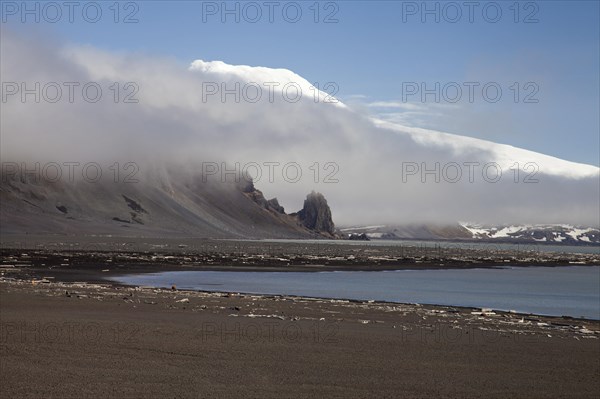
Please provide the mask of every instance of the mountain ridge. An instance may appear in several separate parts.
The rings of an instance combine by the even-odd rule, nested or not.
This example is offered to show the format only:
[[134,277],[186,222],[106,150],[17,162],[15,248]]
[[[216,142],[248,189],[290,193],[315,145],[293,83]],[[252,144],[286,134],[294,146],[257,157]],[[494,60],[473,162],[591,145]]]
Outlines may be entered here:
[[420,224],[398,225],[386,225],[364,226],[344,227],[339,230],[343,236],[347,236],[363,234],[370,239],[382,239],[399,240],[404,239],[449,240],[481,242],[496,242],[517,243],[521,242],[541,244],[584,245],[600,245],[600,229],[596,227],[575,226],[564,224],[547,224],[499,225],[493,226],[459,222],[453,225]]
[[295,214],[287,215],[276,199],[266,200],[262,192],[254,187],[253,183],[240,178],[230,181],[209,180],[199,175],[167,172],[159,178],[149,178],[134,184],[104,180],[94,183],[82,181],[70,182],[50,182],[45,179],[22,179],[15,175],[3,175],[0,187],[0,212],[1,230],[3,234],[31,233],[102,234],[154,236],[166,234],[179,234],[210,238],[304,238],[333,237],[329,232],[317,228],[308,228]]

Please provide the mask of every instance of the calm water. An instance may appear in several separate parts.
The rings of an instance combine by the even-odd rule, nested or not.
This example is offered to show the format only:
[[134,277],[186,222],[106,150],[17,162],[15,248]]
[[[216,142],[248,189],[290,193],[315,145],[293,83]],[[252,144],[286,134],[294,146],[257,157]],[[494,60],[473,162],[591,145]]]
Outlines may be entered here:
[[600,319],[600,266],[571,266],[567,267],[509,267],[501,269],[439,270],[413,270],[361,272],[211,272],[206,271],[170,272],[121,276],[113,279],[124,284],[160,287],[170,287],[174,284],[180,289],[267,294],[277,294],[316,297],[391,301],[395,302],[480,307],[558,316],[562,315]]

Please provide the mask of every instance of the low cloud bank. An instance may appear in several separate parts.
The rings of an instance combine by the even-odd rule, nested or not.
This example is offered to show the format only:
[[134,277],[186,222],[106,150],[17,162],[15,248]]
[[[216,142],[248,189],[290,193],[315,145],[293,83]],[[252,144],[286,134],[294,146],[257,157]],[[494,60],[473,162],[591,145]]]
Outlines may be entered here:
[[122,166],[131,161],[136,164],[140,178],[157,175],[165,167],[227,179],[240,170],[254,176],[258,187],[269,197],[277,197],[287,210],[300,209],[306,193],[315,190],[325,194],[337,225],[418,223],[423,222],[452,223],[462,220],[484,223],[567,223],[597,226],[599,222],[599,169],[504,145],[379,121],[342,103],[310,85],[306,80],[288,70],[239,66],[196,60],[185,66],[171,60],[136,54],[111,53],[90,47],[45,41],[2,29],[2,93],[1,150],[2,162],[34,163],[95,162],[107,168],[115,162]]

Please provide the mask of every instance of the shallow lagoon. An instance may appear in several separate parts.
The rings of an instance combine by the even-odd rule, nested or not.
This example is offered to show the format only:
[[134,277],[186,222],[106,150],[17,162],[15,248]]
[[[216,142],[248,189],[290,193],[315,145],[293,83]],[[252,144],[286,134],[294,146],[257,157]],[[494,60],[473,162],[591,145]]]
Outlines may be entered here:
[[145,286],[168,287],[175,285],[180,289],[211,291],[291,295],[314,297],[367,300],[489,308],[547,315],[580,317],[600,319],[600,266],[566,266],[562,267],[511,267],[478,269],[426,270],[312,272],[237,272],[183,271],[128,275],[112,278],[120,283]]

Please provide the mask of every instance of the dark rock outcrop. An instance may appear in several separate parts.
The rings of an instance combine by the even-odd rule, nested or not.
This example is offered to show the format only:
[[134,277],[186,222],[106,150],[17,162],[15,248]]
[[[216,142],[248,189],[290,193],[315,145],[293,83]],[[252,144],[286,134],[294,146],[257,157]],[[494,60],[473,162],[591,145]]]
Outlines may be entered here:
[[255,190],[251,192],[245,192],[246,196],[249,198],[262,208],[266,209],[270,208],[268,202],[261,191],[259,190]]
[[273,210],[279,213],[284,214],[285,214],[285,212],[284,207],[280,205],[276,197],[271,199],[267,201],[268,208]]
[[332,218],[331,211],[324,196],[320,193],[312,192],[308,195],[304,203],[303,209],[296,213],[286,214],[284,207],[279,204],[277,197],[267,200],[261,191],[255,188],[252,180],[241,179],[237,184],[239,190],[256,204],[276,217],[300,228],[316,236],[331,238],[339,238],[335,233],[335,227]]
[[252,180],[241,179],[240,183],[238,185],[241,191],[249,198],[262,208],[281,214],[285,214],[284,208],[278,202],[277,198],[275,198],[268,200],[264,197],[264,195],[261,190],[256,189],[254,185]]
[[122,196],[127,204],[127,206],[133,210],[134,212],[143,213],[148,213],[141,205],[141,204],[123,194],[122,195]]
[[370,239],[367,235],[366,233],[352,233],[348,235],[348,239],[350,240],[365,241],[370,241]]
[[303,209],[298,212],[297,216],[300,222],[308,229],[319,233],[324,233],[333,236],[335,235],[335,227],[332,218],[331,211],[324,196],[320,193],[312,191],[307,197],[304,203]]

